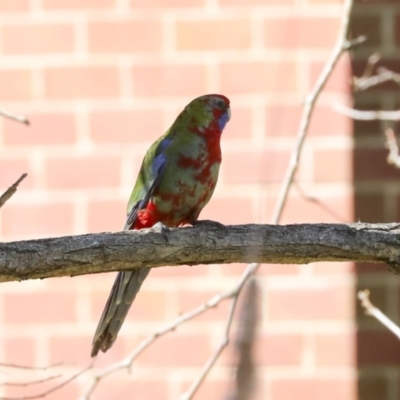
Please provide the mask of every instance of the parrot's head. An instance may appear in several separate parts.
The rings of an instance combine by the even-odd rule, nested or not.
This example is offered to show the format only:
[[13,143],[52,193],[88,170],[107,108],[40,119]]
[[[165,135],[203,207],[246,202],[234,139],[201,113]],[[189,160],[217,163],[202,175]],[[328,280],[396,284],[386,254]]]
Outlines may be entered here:
[[199,97],[193,100],[186,106],[185,111],[192,115],[202,127],[207,128],[209,124],[216,121],[220,132],[223,130],[226,124],[231,118],[230,102],[228,98],[219,94],[207,94]]

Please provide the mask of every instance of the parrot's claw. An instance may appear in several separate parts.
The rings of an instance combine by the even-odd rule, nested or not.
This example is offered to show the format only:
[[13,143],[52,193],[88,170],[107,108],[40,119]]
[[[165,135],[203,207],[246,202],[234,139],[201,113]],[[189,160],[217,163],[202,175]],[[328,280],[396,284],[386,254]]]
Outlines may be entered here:
[[161,234],[164,238],[166,242],[168,242],[168,238],[167,234],[170,232],[170,228],[162,223],[163,222],[158,222],[152,226],[151,230],[154,232]]

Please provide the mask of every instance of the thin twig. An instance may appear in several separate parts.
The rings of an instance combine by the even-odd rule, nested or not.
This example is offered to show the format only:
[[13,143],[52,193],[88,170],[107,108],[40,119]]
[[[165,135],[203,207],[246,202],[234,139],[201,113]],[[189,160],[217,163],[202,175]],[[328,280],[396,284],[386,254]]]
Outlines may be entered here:
[[28,125],[30,124],[29,120],[24,116],[11,113],[3,109],[0,109],[0,116],[2,116],[9,119]]
[[62,377],[61,373],[60,375],[56,375],[31,381],[23,382],[8,382],[0,383],[0,386],[13,386],[24,387],[47,382],[51,380],[57,379]]
[[51,365],[40,367],[36,367],[23,365],[10,363],[0,363],[0,367],[5,368],[21,369],[32,370],[36,370],[45,371],[54,368],[67,365],[67,364],[63,362],[58,362],[60,363],[49,364]]
[[333,217],[339,221],[346,223],[349,222],[336,213],[337,212],[319,199],[317,197],[311,196],[305,193],[298,182],[293,182],[293,185],[297,190],[300,196],[307,201],[314,203],[316,205]]
[[350,108],[338,103],[332,105],[333,110],[339,113],[347,116],[355,120],[365,120],[365,121],[369,120],[396,121],[400,120],[400,110],[390,111],[386,111],[376,110],[366,111],[358,110]]
[[375,75],[370,74],[377,61],[379,61],[380,56],[375,54],[375,55],[370,56],[364,75],[362,77],[353,79],[354,91],[361,91],[380,84],[391,81],[399,85],[400,85],[400,74],[390,70],[384,67],[379,67]]
[[155,341],[162,336],[176,329],[180,325],[219,305],[222,301],[236,297],[238,292],[246,282],[248,278],[247,274],[244,273],[239,281],[238,285],[234,288],[223,293],[217,294],[207,301],[194,309],[178,317],[174,320],[162,327],[146,338],[126,357],[122,360],[97,373],[83,395],[79,400],[88,400],[101,379],[122,369],[126,369],[130,370],[133,363],[138,356]]
[[400,327],[391,320],[381,311],[372,304],[369,298],[369,294],[370,294],[369,290],[358,291],[358,297],[360,301],[362,306],[364,309],[366,314],[371,316],[375,318],[380,322],[394,334],[400,341]]
[[364,72],[362,76],[360,77],[353,77],[353,86],[355,91],[365,90],[365,89],[369,87],[369,83],[372,76],[373,71],[378,61],[380,60],[381,56],[379,53],[374,53],[368,58]]
[[22,180],[26,178],[27,174],[25,173],[21,175],[19,179],[2,194],[0,198],[0,208],[12,197],[17,190],[19,184]]
[[[348,38],[348,31],[351,11],[353,4],[353,0],[345,0],[338,39],[331,54],[315,84],[312,90],[305,100],[303,108],[303,112],[299,127],[296,144],[291,156],[289,167],[286,172],[278,199],[276,208],[272,219],[274,223],[278,223],[287,199],[290,186],[293,180],[294,175],[298,168],[300,156],[311,118],[315,103],[320,93],[324,87],[336,64],[344,52],[349,49],[350,44]],[[359,39],[356,43],[360,43]]]
[[36,399],[43,398],[54,392],[55,392],[78,378],[78,377],[82,375],[87,371],[92,368],[93,363],[91,363],[91,364],[78,372],[59,384],[54,386],[51,388],[41,393],[34,395],[23,396],[15,397],[0,397],[0,400],[31,400]]
[[387,157],[387,162],[390,164],[394,165],[395,167],[400,168],[400,160],[399,151],[396,139],[395,134],[392,128],[388,128],[386,129],[385,130],[386,140],[385,147],[389,149],[389,153]]
[[251,278],[246,289],[239,319],[238,326],[239,331],[236,340],[236,346],[239,358],[238,365],[236,370],[235,389],[233,393],[229,398],[231,400],[246,400],[250,399],[255,387],[255,364],[253,359],[253,355],[257,324],[259,317],[259,289],[255,279]]

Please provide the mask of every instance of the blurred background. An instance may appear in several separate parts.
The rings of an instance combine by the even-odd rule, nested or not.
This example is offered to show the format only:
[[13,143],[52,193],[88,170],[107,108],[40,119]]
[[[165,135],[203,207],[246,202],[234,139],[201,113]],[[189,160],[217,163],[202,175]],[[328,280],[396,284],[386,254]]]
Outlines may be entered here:
[[[27,116],[31,126],[0,118],[0,183],[2,192],[24,172],[29,173],[14,196],[0,212],[0,240],[5,241],[122,230],[126,205],[146,148],[168,128],[185,105],[195,97],[207,93],[222,93],[231,99],[232,118],[222,136],[223,161],[217,190],[201,216],[228,224],[270,222],[280,186],[295,142],[304,98],[313,86],[337,38],[343,1],[339,0],[0,0],[0,107]],[[258,274],[261,291],[261,315],[255,353],[257,368],[256,399],[395,400],[400,399],[400,346],[397,339],[356,308],[356,287],[371,288],[373,301],[399,322],[399,278],[386,272],[385,265],[354,265],[350,263],[320,263],[305,265],[262,265]],[[380,65],[400,71],[400,3],[396,0],[356,1],[351,24],[352,36],[367,35],[368,42],[342,57],[318,102],[301,159],[301,164],[280,223],[325,222],[394,222],[400,219],[400,172],[387,164],[383,122],[355,122],[331,110],[334,102],[365,109],[400,108],[400,88],[392,83],[356,93],[352,92],[352,75],[362,76],[367,58],[378,50],[382,56]],[[66,362],[60,370],[66,378],[90,362],[91,340],[114,279],[112,274],[0,284],[0,362],[37,366]],[[130,376],[124,370],[102,381],[92,399],[177,399],[194,380],[222,336],[229,303],[219,306],[155,342],[135,363]],[[123,358],[144,338],[166,322],[204,302],[217,292],[231,288],[246,266],[237,264],[154,269],[136,300],[112,350],[98,357],[97,365],[104,367]],[[232,379],[232,348],[228,348],[194,399],[223,399]],[[87,385],[90,373],[77,379],[45,399],[76,399]],[[50,383],[22,388],[0,387],[2,396],[41,393]],[[27,382],[38,374],[29,370],[17,376]],[[13,375],[6,371],[0,380],[9,381]]]

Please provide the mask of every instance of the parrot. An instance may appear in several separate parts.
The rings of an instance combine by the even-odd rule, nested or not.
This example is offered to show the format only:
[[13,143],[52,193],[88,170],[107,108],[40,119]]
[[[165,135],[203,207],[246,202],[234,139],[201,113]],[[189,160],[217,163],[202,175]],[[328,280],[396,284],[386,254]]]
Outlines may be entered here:
[[[150,228],[159,223],[166,228],[200,224],[198,218],[201,211],[210,200],[216,186],[222,158],[220,144],[221,134],[231,116],[229,99],[222,94],[208,94],[196,98],[189,103],[178,116],[166,133],[154,142],[145,154],[139,173],[127,206],[127,216],[124,230],[136,230]],[[145,279],[150,272],[150,268],[145,267],[137,270],[119,272],[115,280],[93,338],[91,356],[95,357],[99,351],[106,352],[113,344],[132,304]]]

